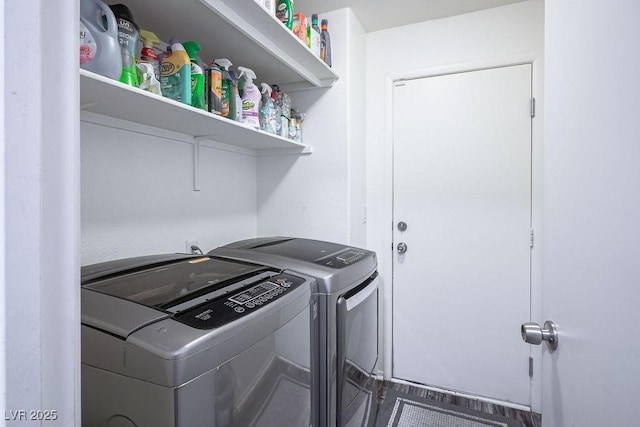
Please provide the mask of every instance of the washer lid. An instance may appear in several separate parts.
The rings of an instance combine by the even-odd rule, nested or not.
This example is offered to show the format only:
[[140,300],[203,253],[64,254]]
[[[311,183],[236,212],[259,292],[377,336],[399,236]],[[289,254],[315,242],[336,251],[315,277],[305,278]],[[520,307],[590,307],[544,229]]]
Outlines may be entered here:
[[102,277],[94,277],[90,280],[83,280],[83,289],[94,291],[154,308],[165,309],[227,285],[247,277],[253,276],[266,269],[262,266],[238,261],[224,260],[208,256],[173,259],[164,263],[154,263],[146,267],[137,264],[131,269],[122,268],[115,272]]

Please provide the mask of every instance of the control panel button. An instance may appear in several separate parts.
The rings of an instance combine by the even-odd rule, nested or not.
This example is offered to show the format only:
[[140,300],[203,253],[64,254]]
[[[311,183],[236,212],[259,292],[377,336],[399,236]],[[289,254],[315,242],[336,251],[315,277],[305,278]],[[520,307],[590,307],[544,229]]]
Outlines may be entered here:
[[223,325],[250,314],[254,311],[259,310],[261,306],[270,304],[273,300],[277,300],[282,294],[287,293],[307,282],[302,278],[285,273],[272,276],[267,280],[263,280],[240,289],[232,295],[209,300],[191,310],[186,310],[176,315],[175,319],[190,326],[200,329],[212,329]]

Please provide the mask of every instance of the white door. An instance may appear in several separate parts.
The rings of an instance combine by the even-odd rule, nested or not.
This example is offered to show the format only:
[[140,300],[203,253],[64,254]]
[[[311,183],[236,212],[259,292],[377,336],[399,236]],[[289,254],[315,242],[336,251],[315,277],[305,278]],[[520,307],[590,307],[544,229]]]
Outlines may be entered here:
[[[394,142],[394,245],[406,242],[407,250],[403,255],[394,248],[393,281],[393,377],[442,388],[526,405],[530,405],[529,348],[520,338],[520,324],[530,318],[531,155],[531,64],[526,64],[417,79],[398,83],[394,91],[393,128]],[[404,232],[397,228],[399,221],[408,224]]]
[[543,343],[542,425],[562,427],[638,426],[638,388],[640,377],[640,106],[639,54],[628,54],[622,40],[640,40],[640,2],[633,0],[610,1],[548,1],[545,5],[545,174],[543,212],[543,317],[534,321],[541,323],[548,319],[557,323],[559,334],[558,348],[552,353]]

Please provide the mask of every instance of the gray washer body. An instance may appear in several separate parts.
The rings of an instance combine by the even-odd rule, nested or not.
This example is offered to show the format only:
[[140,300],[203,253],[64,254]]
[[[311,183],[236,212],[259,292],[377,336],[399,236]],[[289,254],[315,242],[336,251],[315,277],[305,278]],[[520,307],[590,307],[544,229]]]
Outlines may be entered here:
[[[346,403],[357,400],[340,396],[346,385],[340,376],[345,369],[344,357],[338,357],[340,344],[358,338],[349,335],[340,324],[346,324],[346,316],[343,303],[345,295],[358,290],[362,285],[372,281],[376,293],[370,298],[375,298],[375,307],[370,307],[368,312],[363,314],[361,319],[368,323],[368,341],[363,346],[367,352],[368,366],[359,368],[363,377],[356,381],[359,392],[368,391],[371,405],[369,412],[375,412],[374,369],[378,359],[377,266],[376,252],[334,243],[308,239],[277,236],[238,241],[215,249],[208,253],[239,260],[243,260],[295,271],[316,278],[319,294],[318,303],[319,310],[318,321],[318,355],[319,363],[318,382],[320,386],[319,425],[323,427],[350,424],[355,421],[354,414],[347,416]],[[357,425],[369,425],[368,415],[363,414]],[[346,253],[347,262],[342,263],[335,260]]]
[[[277,425],[300,426],[313,424],[317,404],[313,385],[315,333],[313,314],[317,309],[315,279],[300,274],[274,270],[251,272],[218,288],[214,296],[208,300],[206,285],[200,295],[202,303],[181,313],[146,305],[90,288],[94,284],[116,279],[119,287],[152,269],[158,274],[158,290],[163,286],[163,269],[171,270],[173,263],[192,263],[202,269],[202,256],[164,255],[124,260],[83,268],[83,285],[81,290],[82,318],[82,426],[138,426],[171,427]],[[294,280],[295,285],[265,294],[269,299],[259,306],[230,303],[228,299],[263,285],[284,278]],[[177,319],[181,316],[192,322],[201,319],[215,320],[216,313],[239,308],[244,308],[241,316],[215,327],[196,327]],[[202,308],[209,304],[219,304],[209,313]]]

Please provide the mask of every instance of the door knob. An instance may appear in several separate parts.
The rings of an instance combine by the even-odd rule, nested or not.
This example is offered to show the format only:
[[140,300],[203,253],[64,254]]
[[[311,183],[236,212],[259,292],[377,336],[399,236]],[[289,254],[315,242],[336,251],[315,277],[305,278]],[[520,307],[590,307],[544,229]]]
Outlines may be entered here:
[[400,232],[403,232],[407,230],[407,223],[403,221],[399,221],[401,222],[398,222],[397,227]]
[[546,341],[551,351],[555,350],[558,345],[558,332],[557,327],[553,321],[546,320],[542,329],[537,323],[529,322],[523,323],[521,327],[521,334],[524,341],[530,344],[539,345],[542,341]]
[[397,250],[399,254],[404,254],[407,250],[408,248],[406,244],[407,243],[401,242],[397,244]]

